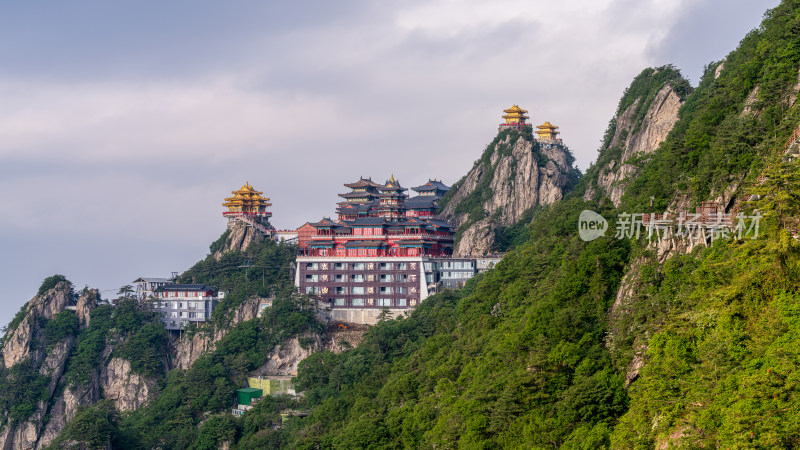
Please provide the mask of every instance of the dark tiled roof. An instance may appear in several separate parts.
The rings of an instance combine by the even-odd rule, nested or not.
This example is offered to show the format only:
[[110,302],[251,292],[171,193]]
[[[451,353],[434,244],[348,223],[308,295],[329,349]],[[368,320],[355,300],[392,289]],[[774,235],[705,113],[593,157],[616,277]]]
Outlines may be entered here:
[[339,194],[337,195],[343,198],[361,198],[365,197],[370,198],[370,199],[375,198],[376,194],[371,192],[348,192],[350,193]]
[[310,246],[332,246],[334,245],[334,241],[330,240],[313,240],[308,242],[309,247]]
[[387,246],[386,242],[379,240],[375,240],[371,241],[367,240],[363,240],[361,241],[350,241],[345,244],[346,247],[378,247]]
[[432,241],[422,240],[401,240],[397,242],[400,245],[432,245]]
[[381,186],[381,185],[372,181],[371,178],[365,178],[361,177],[357,182],[344,184],[345,187],[353,188],[360,187],[376,187]]
[[425,191],[438,190],[447,191],[451,188],[442,183],[441,181],[435,180],[429,180],[426,184],[416,187],[412,187],[411,189],[418,192]]
[[408,208],[430,208],[435,207],[434,202],[439,198],[432,196],[428,196],[424,197],[420,196],[416,196],[405,200],[405,206]]
[[341,225],[329,218],[323,218],[320,222],[314,223],[310,223],[311,226],[319,228],[320,227],[334,227],[341,226]]
[[428,219],[427,222],[437,227],[444,228],[454,228],[454,226],[450,223],[446,221],[437,219]]
[[160,291],[171,291],[194,292],[201,292],[211,291],[216,290],[210,287],[203,284],[167,284],[158,289]]
[[352,221],[348,221],[347,225],[351,226],[355,226],[382,225],[386,224],[386,220],[381,217],[360,217]]

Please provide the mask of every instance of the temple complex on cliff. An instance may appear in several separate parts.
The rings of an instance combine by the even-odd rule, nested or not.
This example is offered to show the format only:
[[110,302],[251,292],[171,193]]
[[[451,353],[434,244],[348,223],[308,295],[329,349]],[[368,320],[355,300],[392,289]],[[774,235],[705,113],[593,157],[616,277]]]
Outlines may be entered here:
[[225,199],[225,202],[221,205],[228,209],[222,213],[224,217],[228,218],[228,228],[231,228],[237,221],[242,222],[258,231],[266,237],[274,238],[275,230],[269,222],[272,213],[266,210],[271,206],[270,199],[262,196],[263,192],[257,190],[247,182],[240,189],[231,192],[233,196]]
[[446,278],[455,280],[452,287],[460,285],[476,273],[474,260],[456,260],[451,258],[455,226],[436,216],[439,200],[450,189],[440,181],[432,179],[423,185],[410,188],[418,194],[412,198],[393,175],[383,185],[366,178],[343,185],[351,190],[338,196],[343,200],[337,204],[337,219],[325,218],[316,222],[308,222],[298,229],[298,244],[300,254],[297,259],[296,284],[302,293],[312,295],[329,307],[331,319],[347,322],[374,323],[382,309],[388,309],[393,316],[414,307],[437,288],[443,275],[437,269],[447,267]]

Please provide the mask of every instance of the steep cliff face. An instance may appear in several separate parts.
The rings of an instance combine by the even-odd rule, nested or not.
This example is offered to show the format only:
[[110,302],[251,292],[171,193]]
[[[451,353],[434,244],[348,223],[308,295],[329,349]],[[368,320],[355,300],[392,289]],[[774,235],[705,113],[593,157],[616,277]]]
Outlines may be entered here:
[[678,120],[678,113],[688,89],[686,80],[681,77],[678,71],[669,66],[655,69],[648,69],[639,75],[623,97],[616,115],[612,120],[598,158],[594,183],[587,187],[583,200],[597,199],[606,196],[618,207],[626,187],[632,178],[637,175],[639,168],[634,158],[652,154],[664,142]]
[[226,233],[222,242],[213,252],[216,259],[218,259],[225,253],[232,251],[245,251],[251,244],[265,240],[264,236],[257,230],[238,220]]
[[[75,338],[70,335],[53,344],[49,351],[45,348],[45,324],[64,309],[70,302],[72,287],[68,282],[60,282],[56,286],[33,298],[26,304],[24,315],[16,325],[10,329],[3,343],[2,353],[4,368],[11,369],[23,365],[31,367],[42,377],[43,391],[31,414],[25,420],[19,421],[8,418],[9,411],[0,412],[6,419],[0,429],[0,449],[37,449],[47,445],[55,435],[44,433],[45,427],[50,424],[49,403],[53,400],[63,376],[66,364],[74,345]],[[13,386],[15,376],[7,371],[3,373],[6,383]],[[16,382],[27,382],[16,378]]]
[[130,362],[118,357],[114,357],[101,369],[100,386],[102,397],[113,401],[117,410],[122,411],[137,409],[152,397],[157,391],[158,387],[156,381],[132,372]]
[[[6,411],[0,412],[6,419],[0,429],[0,446],[3,450],[44,448],[52,442],[75,415],[80,406],[93,404],[103,398],[112,399],[118,410],[123,411],[137,408],[152,397],[157,388],[155,380],[147,379],[133,372],[127,360],[112,356],[116,343],[121,337],[117,335],[105,344],[99,355],[95,370],[87,376],[88,383],[74,383],[67,378],[66,367],[75,350],[78,334],[86,330],[91,322],[91,314],[97,303],[98,293],[94,290],[85,290],[72,306],[72,286],[67,282],[60,282],[54,287],[35,297],[26,305],[23,316],[9,331],[2,349],[5,384],[16,387],[20,383],[41,383],[43,388],[32,412],[23,420],[9,418]],[[77,329],[60,334],[58,326],[48,329],[48,325],[61,311],[65,314],[73,314]],[[32,368],[41,378],[22,380],[12,374],[22,366]],[[55,336],[59,337],[63,334],[63,338],[55,342],[48,342]],[[75,313],[65,310],[69,306]]]
[[578,178],[579,172],[572,166],[573,158],[568,149],[560,145],[540,144],[532,139],[529,133],[510,130],[500,133],[493,143],[489,145],[480,159],[469,173],[453,187],[444,201],[443,215],[459,227],[454,254],[459,255],[479,255],[495,250],[495,231],[500,227],[507,227],[519,221],[527,211],[538,205],[549,205],[561,199]]
[[2,353],[4,367],[8,368],[29,357],[37,367],[45,356],[43,345],[43,328],[39,319],[50,320],[57,313],[63,311],[70,299],[71,285],[66,282],[60,282],[53,288],[41,295],[37,295],[26,304],[24,316],[18,324],[8,331],[3,343]]
[[209,325],[192,335],[183,335],[174,340],[171,344],[171,368],[187,369],[199,358],[209,351],[213,350],[214,344],[226,336],[229,330],[234,327],[239,323],[253,319],[258,315],[259,307],[259,297],[251,297],[244,302],[232,311],[229,324],[223,327],[218,327],[213,325]]

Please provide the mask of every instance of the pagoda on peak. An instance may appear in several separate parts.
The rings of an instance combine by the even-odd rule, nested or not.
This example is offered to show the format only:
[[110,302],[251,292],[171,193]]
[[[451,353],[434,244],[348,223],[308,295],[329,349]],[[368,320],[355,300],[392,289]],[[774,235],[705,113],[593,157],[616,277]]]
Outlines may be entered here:
[[538,140],[549,143],[557,143],[561,141],[557,136],[561,132],[556,131],[559,127],[555,126],[548,121],[546,121],[541,125],[537,126],[537,131],[535,132],[538,136]]
[[404,201],[407,196],[404,192],[408,190],[401,187],[400,183],[396,180],[392,174],[391,178],[382,186],[377,188],[379,192],[379,203],[377,209],[377,213],[379,217],[383,217],[389,220],[400,220],[406,216]]
[[507,113],[501,117],[506,121],[499,125],[499,131],[511,128],[511,129],[522,130],[527,125],[526,120],[530,118],[526,115],[528,111],[521,108],[517,105],[514,105],[510,108],[503,111]]
[[257,190],[247,182],[240,189],[231,192],[233,196],[226,199],[222,206],[226,207],[227,211],[223,212],[223,216],[233,219],[237,217],[266,218],[271,217],[271,213],[266,209],[271,206],[270,199],[262,196],[263,192]]

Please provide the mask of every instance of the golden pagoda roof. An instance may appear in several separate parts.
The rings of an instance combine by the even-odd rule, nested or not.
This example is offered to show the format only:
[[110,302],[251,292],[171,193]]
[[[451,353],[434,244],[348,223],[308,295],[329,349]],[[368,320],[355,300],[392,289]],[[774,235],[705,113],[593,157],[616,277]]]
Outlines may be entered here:
[[507,114],[502,116],[503,119],[523,119],[520,121],[530,118],[525,115],[528,111],[521,108],[517,105],[513,105],[511,108],[504,110]]
[[512,114],[514,113],[518,113],[523,114],[528,113],[528,111],[521,108],[517,105],[514,105],[510,108],[503,111],[506,113]]
[[247,182],[239,190],[231,191],[234,197],[225,198],[225,203],[222,205],[228,207],[235,206],[265,206],[263,207],[271,206],[270,199],[262,196],[263,192],[257,190]]
[[545,121],[543,124],[536,127],[537,129],[541,129],[554,130],[560,128],[556,126],[555,126],[548,121]]

